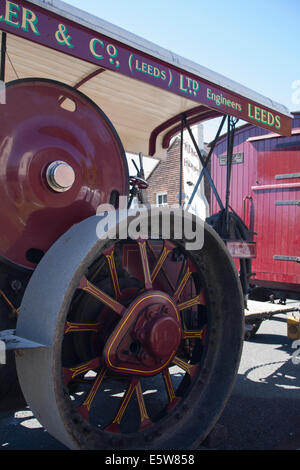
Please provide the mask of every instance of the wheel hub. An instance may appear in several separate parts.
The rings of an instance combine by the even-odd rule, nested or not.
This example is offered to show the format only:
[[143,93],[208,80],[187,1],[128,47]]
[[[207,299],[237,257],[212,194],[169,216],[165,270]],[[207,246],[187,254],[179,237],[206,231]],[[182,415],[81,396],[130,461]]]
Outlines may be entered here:
[[75,181],[75,173],[72,167],[65,162],[61,161],[56,161],[51,163],[47,169],[46,176],[48,184],[50,188],[57,192],[65,192],[69,190],[73,185]]
[[109,339],[105,347],[104,355],[107,366],[114,371],[127,374],[154,375],[158,373],[171,362],[180,343],[182,334],[181,329],[180,316],[175,304],[171,298],[165,293],[158,291],[148,291],[137,298],[126,310],[121,321]]

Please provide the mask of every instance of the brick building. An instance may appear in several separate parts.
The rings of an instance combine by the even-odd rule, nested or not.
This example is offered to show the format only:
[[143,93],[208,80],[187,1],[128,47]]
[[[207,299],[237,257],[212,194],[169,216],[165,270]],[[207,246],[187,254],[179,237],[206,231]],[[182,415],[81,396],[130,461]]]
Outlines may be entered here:
[[[180,168],[180,158],[181,140],[180,136],[176,136],[173,140],[168,150],[166,159],[158,162],[147,178],[149,185],[148,189],[144,193],[144,199],[148,204],[157,206],[168,205],[172,206],[179,203],[179,196],[180,186],[179,182]],[[184,134],[183,151],[182,192],[182,198],[183,204],[187,204],[194,189],[202,168],[199,158],[186,130]],[[190,210],[203,218],[209,216],[209,197],[210,191],[206,192],[205,187],[205,180],[203,179],[197,192]],[[203,136],[203,130],[202,126],[198,126],[193,131],[199,146],[203,154],[204,149]]]

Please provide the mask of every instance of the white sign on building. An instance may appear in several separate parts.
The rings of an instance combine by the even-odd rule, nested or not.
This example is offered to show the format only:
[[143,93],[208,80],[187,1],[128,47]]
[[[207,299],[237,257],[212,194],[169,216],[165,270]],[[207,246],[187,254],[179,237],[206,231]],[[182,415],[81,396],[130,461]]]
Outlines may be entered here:
[[[201,163],[193,143],[187,130],[184,131],[183,156],[183,202],[185,207],[187,206],[193,193],[202,169]],[[204,177],[202,180],[191,204],[188,210],[204,220],[209,216],[209,205],[205,196],[204,183]],[[203,126],[201,124],[192,128],[193,134],[200,150],[202,152],[204,148],[203,135]]]

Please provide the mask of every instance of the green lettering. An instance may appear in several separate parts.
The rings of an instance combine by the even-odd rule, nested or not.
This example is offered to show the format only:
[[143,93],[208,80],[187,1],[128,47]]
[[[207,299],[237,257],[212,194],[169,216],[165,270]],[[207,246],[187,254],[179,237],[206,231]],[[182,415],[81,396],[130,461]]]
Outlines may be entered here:
[[141,68],[139,66],[139,60],[136,60],[136,70],[141,71]]
[[23,8],[22,22],[21,27],[24,30],[28,32],[29,26],[30,26],[33,33],[37,35],[40,35],[40,33],[36,26],[38,19],[34,12],[25,8]]
[[192,79],[191,79],[187,77],[186,76],[188,83],[188,88],[189,90],[192,86]]
[[180,90],[186,93],[187,93],[188,90],[185,88],[184,87],[184,77],[185,79],[184,75],[180,75]]
[[161,73],[161,78],[164,82],[167,78],[166,73],[167,72],[163,71]]
[[117,51],[117,50],[114,45],[110,44],[109,44],[106,49],[107,49],[107,52],[110,57],[113,58],[117,57],[118,52]]
[[255,109],[255,120],[260,122],[260,115],[261,109],[259,107],[255,106],[254,111]]
[[148,66],[148,74],[152,76],[153,74],[153,66],[149,65]]
[[199,89],[199,83],[195,80],[193,80],[193,89],[194,91],[198,91]]
[[267,111],[263,109],[261,111],[261,122],[263,122],[263,123],[267,124]]
[[274,126],[278,129],[282,128],[281,127],[280,116],[276,115],[275,118],[276,125]]
[[254,119],[254,117],[251,113],[251,104],[248,104],[248,114],[249,118]]
[[[15,27],[19,27],[20,26],[20,22],[18,21],[19,22],[12,21],[15,20],[13,19],[18,17],[18,12],[20,12],[20,6],[12,2],[8,1],[7,0],[6,7],[5,18],[4,20],[6,23]],[[14,11],[13,9],[14,8],[18,11]]]
[[142,72],[147,73],[147,64],[143,62],[142,65]]
[[[267,123],[269,126],[273,126],[275,121],[273,114],[270,112],[268,112],[268,116]],[[271,121],[270,119],[271,117]]]
[[100,44],[101,47],[104,48],[104,43],[100,40],[96,39],[98,38],[93,38],[90,42],[90,50],[93,56],[97,59],[102,59],[105,57],[102,55],[100,55],[96,53],[95,49],[95,45],[96,43]]
[[210,101],[212,99],[211,96],[211,89],[207,89],[207,97]]

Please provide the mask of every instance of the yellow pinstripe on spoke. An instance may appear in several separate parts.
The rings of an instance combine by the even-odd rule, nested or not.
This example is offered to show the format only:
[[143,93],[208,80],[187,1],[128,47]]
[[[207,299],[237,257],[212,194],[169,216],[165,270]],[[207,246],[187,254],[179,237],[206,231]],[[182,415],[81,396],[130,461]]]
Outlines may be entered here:
[[178,287],[173,296],[174,301],[176,302],[179,300],[180,296],[186,285],[192,273],[188,267],[187,270]]
[[137,385],[137,380],[138,379],[134,378],[129,385],[127,389],[122,402],[120,406],[116,416],[112,423],[112,424],[116,423],[116,424],[120,425],[121,421],[135,389]]
[[118,278],[117,273],[114,257],[114,251],[112,251],[112,253],[106,255],[106,259],[107,259],[111,276],[113,284],[115,294],[115,298],[118,299],[120,298],[121,294]]
[[147,412],[143,396],[140,381],[137,384],[136,388],[136,392],[137,400],[139,408],[141,420],[142,425],[145,421],[151,420],[150,419]]
[[167,257],[172,250],[168,249],[165,247],[164,247],[162,252],[151,275],[151,279],[152,283],[153,283],[160,271]]
[[146,290],[151,290],[152,288],[151,274],[150,273],[148,258],[146,246],[146,241],[139,241],[138,244],[139,247],[141,260],[144,274],[145,286]]
[[105,376],[107,370],[104,366],[98,375],[87,397],[83,403],[82,406],[85,406],[87,409],[89,411],[96,394]]

